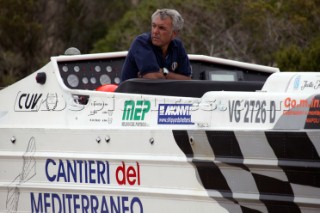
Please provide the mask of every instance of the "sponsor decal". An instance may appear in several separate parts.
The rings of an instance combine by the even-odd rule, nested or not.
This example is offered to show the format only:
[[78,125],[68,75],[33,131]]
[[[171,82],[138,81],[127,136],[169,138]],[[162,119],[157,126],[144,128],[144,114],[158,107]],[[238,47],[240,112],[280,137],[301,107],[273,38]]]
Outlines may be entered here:
[[192,125],[191,119],[191,115],[190,113],[192,104],[159,104],[158,113],[158,124],[163,124],[182,125]]
[[[55,188],[56,183],[78,185],[76,192],[58,192],[56,189],[52,192],[48,191],[42,192],[38,190],[29,192],[30,198],[30,209],[24,209],[24,211],[33,212],[105,212],[144,212],[144,208],[143,203],[139,197],[135,196],[120,195],[92,194],[78,191],[81,185],[85,186],[94,185],[108,185],[124,187],[137,187],[141,185],[141,171],[139,162],[113,162],[111,163],[107,160],[99,160],[55,159],[47,158],[42,169],[44,175],[40,175],[51,183],[53,188]],[[23,167],[21,172],[12,182],[8,187],[6,206],[8,212],[15,212],[22,210],[18,209],[20,197],[20,186],[29,181],[37,175],[36,170],[36,161],[33,156],[36,151],[35,139],[32,137],[29,142],[27,149],[23,156]]]
[[292,108],[302,108],[319,107],[320,105],[320,103],[318,99],[314,98],[309,101],[308,99],[296,99],[288,97],[284,101],[284,107],[287,108],[291,109]]
[[315,98],[311,99],[312,100],[304,99],[296,99],[288,97],[284,101],[284,108],[287,110],[284,110],[283,114],[286,115],[308,115],[311,113],[319,113],[319,110],[315,110],[309,111],[309,109],[319,109],[320,105],[320,100]]
[[[109,161],[81,160],[68,160],[58,159],[60,160],[46,159],[45,170],[46,177],[49,182],[56,182],[79,183],[102,184],[110,184],[110,175],[111,171]],[[115,179],[118,185],[140,185],[140,165],[137,161],[134,165],[128,165],[123,161],[118,167],[114,168]]]
[[139,100],[135,101],[131,100],[127,100],[124,104],[124,109],[122,119],[122,126],[147,126],[149,125],[145,122],[144,122],[146,115],[150,110],[151,106],[151,104],[149,100]]
[[300,83],[301,75],[299,75],[295,78],[294,83],[294,88],[295,90],[299,89]]
[[100,212],[135,213],[140,213],[144,212],[143,205],[141,201],[138,197],[118,196],[108,196],[104,195],[100,196],[84,194],[73,194],[43,193],[36,193],[30,192],[31,204],[31,212],[63,212],[67,213],[84,212]]
[[15,109],[15,111],[21,111],[30,112],[34,111],[36,112],[39,110],[41,103],[41,97],[44,95],[41,93],[18,93],[16,100]]
[[320,127],[320,96],[318,95],[311,100],[310,106],[307,117],[305,123],[305,129],[319,129]]
[[308,88],[316,90],[320,88],[320,80],[314,81],[316,82],[310,81],[305,81],[307,80],[303,81],[302,85],[301,86],[301,90],[307,89]]
[[[131,163],[129,164],[122,161],[119,165],[112,163],[111,165],[108,161],[98,160],[79,160],[57,159],[53,159],[47,158],[45,165],[45,173],[46,177],[49,182],[57,182],[84,184],[92,184],[107,185],[111,184],[121,186],[138,186],[141,184],[140,171],[140,166],[139,162]],[[72,193],[30,192],[31,212],[113,212],[143,212],[143,204],[139,197],[119,196],[100,195]]]
[[46,107],[47,111],[55,111],[57,107],[58,103],[58,97],[57,93],[48,93],[46,99],[45,104],[46,102]]
[[114,97],[110,98],[93,98],[90,100],[90,104],[88,108],[89,110],[89,115],[88,113],[89,121],[91,122],[95,122],[111,124],[113,123],[113,115],[115,102]]
[[44,94],[40,93],[29,93],[19,92],[16,97],[14,109],[17,112],[29,112],[50,111],[61,111],[65,109],[66,107],[66,103],[64,99],[56,93],[48,93]]
[[320,80],[301,80],[301,75],[298,75],[294,80],[293,85],[293,89],[296,90],[300,90],[302,91],[307,89],[316,90],[320,89]]
[[173,62],[171,65],[171,70],[174,71],[178,68],[178,63],[177,62]]

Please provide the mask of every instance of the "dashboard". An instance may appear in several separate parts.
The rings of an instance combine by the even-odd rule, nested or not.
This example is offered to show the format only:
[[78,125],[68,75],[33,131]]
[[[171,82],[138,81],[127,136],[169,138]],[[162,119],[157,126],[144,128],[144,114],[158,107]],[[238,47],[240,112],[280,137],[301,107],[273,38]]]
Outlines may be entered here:
[[[109,84],[113,84],[117,85],[120,84],[121,69],[125,59],[125,55],[110,58],[88,59],[83,60],[57,61],[60,74],[66,86],[71,89],[75,89],[94,90],[103,85]],[[273,72],[268,71],[266,72],[259,70],[252,69],[252,66],[249,68],[238,66],[234,63],[228,61],[229,64],[224,64],[217,62],[200,60],[199,57],[194,59],[189,56],[193,74],[191,79],[198,80],[225,81],[260,81],[264,82]]]
[[74,61],[58,62],[59,71],[62,78],[66,86],[72,89],[83,89],[94,90],[102,85],[109,84],[120,84],[120,76],[122,65],[124,61],[124,58],[114,58],[112,59],[86,60]]

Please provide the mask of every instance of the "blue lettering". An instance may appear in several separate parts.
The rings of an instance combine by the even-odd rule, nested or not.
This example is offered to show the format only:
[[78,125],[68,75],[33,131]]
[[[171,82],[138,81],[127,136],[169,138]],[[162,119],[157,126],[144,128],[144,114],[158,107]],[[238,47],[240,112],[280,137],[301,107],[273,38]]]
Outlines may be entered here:
[[118,213],[120,213],[120,199],[121,198],[117,197],[118,208],[116,205],[112,196],[110,196],[111,210],[112,213],[114,212],[113,210]]
[[64,208],[63,212],[66,212],[65,205],[65,195],[63,193],[63,210]]
[[98,205],[99,201],[97,197],[93,195],[91,197],[91,213],[93,213],[97,212],[98,208]]
[[101,184],[99,183],[103,182],[104,184],[106,183],[105,179],[103,175],[104,174],[106,170],[104,162],[100,161],[97,161],[97,183]]
[[56,177],[56,175],[50,176],[49,177],[48,169],[49,171],[48,167],[51,162],[53,165],[56,165],[55,161],[51,159],[47,159],[46,162],[45,168],[46,172],[46,176],[49,181],[51,182],[55,181]]
[[30,193],[31,207],[31,212],[35,213],[42,212],[71,212],[78,213],[76,212],[86,213],[90,212],[91,213],[101,212],[102,213],[143,213],[144,211],[143,206],[141,201],[138,197],[134,197],[131,199],[127,196],[100,196],[92,195],[68,194],[46,193],[41,193],[35,194],[32,192]]
[[[106,184],[106,180],[107,178],[108,184],[110,184],[109,175],[109,164],[107,161],[105,165],[105,163],[101,161],[97,161],[97,171],[98,183],[99,183],[103,182],[102,183]],[[103,175],[106,174],[106,179],[105,178]]]
[[85,183],[88,183],[88,171],[87,173],[88,170],[87,161],[85,161]]
[[81,199],[82,203],[82,213],[86,212],[86,213],[90,212],[88,211],[89,209],[89,198],[87,196],[83,195]]
[[50,194],[48,193],[44,193],[44,206],[45,212],[48,212],[48,207],[49,209],[51,205],[50,204]]
[[110,184],[110,174],[109,165],[108,161],[97,161],[91,160],[87,161],[79,160],[64,160],[60,159],[56,161],[52,159],[47,159],[45,165],[45,170],[46,178],[51,182],[73,182],[75,183]]
[[78,162],[79,166],[80,182],[81,184],[83,182],[82,177],[82,165],[83,161],[81,160],[76,161]]
[[91,160],[89,162],[89,175],[90,183],[96,183],[95,179],[93,178],[95,177],[93,177],[96,172],[95,168],[92,166],[95,162]]
[[42,199],[42,193],[39,193],[38,196],[38,203],[36,203],[36,198],[35,200],[33,192],[30,193],[31,199],[31,212],[43,212]]
[[108,161],[106,161],[107,171],[106,172],[107,184],[110,184],[110,178],[109,173],[110,175],[109,169],[109,165]]
[[126,202],[128,201],[128,197],[123,197],[122,200],[122,212],[125,213],[127,211],[129,211],[129,207],[126,206]]
[[[58,194],[53,193],[51,197],[52,197],[52,202],[51,200],[52,204],[52,212],[58,212],[62,212],[61,206],[62,208],[61,203],[61,201]],[[55,200],[56,199],[59,205],[59,209],[56,211],[55,206],[55,202],[56,204]]]
[[76,213],[78,208],[79,209],[80,209],[80,205],[78,204],[77,203],[78,198],[79,200],[79,195],[75,195],[73,196],[74,208],[74,212]]
[[68,201],[68,206],[69,210],[66,212],[72,212],[71,203],[72,198],[72,194],[67,194],[66,197],[67,203]]
[[57,176],[58,174],[57,180],[59,183],[61,177],[62,178],[64,179],[64,182],[67,182],[67,178],[65,176],[65,172],[64,165],[62,161],[63,160],[59,160],[58,172]]
[[108,213],[109,213],[108,208],[107,202],[105,196],[102,197],[101,212]]
[[139,203],[138,204],[140,208],[140,213],[143,213],[143,206],[140,199],[138,197],[134,197],[131,202],[130,208],[132,213],[135,211],[133,211],[134,207],[133,207],[135,203]]
[[65,161],[67,162],[68,179],[68,182],[71,182],[70,178],[72,175],[73,181],[73,182],[77,182],[77,172],[76,165],[76,161],[73,161],[73,166],[69,160]]

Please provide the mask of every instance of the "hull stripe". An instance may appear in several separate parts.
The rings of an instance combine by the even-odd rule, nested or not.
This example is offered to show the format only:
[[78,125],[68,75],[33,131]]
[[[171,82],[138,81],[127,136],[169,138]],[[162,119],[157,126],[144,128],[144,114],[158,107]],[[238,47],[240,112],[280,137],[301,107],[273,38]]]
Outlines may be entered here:
[[[302,209],[307,209],[310,207],[314,209],[320,208],[320,204],[296,203],[294,198],[306,197],[310,196],[315,197],[320,194],[320,163],[318,151],[314,145],[318,143],[314,138],[312,142],[306,132],[269,132],[257,131],[253,132],[213,131],[192,131],[174,130],[173,134],[177,144],[196,169],[199,181],[208,192],[212,191],[217,191],[226,199],[233,202],[233,205],[238,205],[243,212],[303,212]],[[190,143],[190,138],[204,138],[203,135],[207,136],[207,140],[195,140],[194,144]],[[231,211],[233,208],[222,202],[222,206]],[[207,147],[213,149],[202,154],[199,150],[207,149]],[[252,198],[251,200],[239,195],[246,194]],[[310,191],[307,187],[314,187],[309,194],[304,193]],[[256,154],[260,152],[262,157]]]

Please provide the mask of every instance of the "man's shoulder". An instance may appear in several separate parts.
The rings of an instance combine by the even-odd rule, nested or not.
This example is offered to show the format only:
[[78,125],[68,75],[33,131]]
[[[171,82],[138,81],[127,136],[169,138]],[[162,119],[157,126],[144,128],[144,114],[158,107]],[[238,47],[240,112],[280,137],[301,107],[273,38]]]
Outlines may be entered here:
[[150,41],[151,37],[150,33],[144,33],[139,35],[138,35],[135,40],[136,42],[140,42],[147,43]]
[[150,45],[150,34],[146,33],[144,33],[139,35],[134,39],[134,40],[131,45],[131,47],[129,51],[129,55],[131,52],[132,54],[136,53],[136,51],[140,50],[142,48],[149,47]]
[[181,40],[177,38],[173,39],[172,42],[174,47],[182,48],[183,46],[183,44]]

